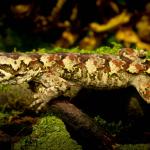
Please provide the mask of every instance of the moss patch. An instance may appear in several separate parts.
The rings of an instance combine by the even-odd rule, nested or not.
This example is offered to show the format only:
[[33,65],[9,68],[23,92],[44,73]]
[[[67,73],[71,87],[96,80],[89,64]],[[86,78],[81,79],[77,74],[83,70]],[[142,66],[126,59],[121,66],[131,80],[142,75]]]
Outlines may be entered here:
[[20,150],[20,149],[24,150],[28,149],[29,150],[51,150],[82,150],[81,146],[77,144],[74,140],[72,140],[64,125],[64,124],[61,120],[54,116],[48,116],[41,118],[37,123],[37,124],[33,126],[33,131],[31,135],[23,138],[17,143],[14,145],[14,149],[16,150]]
[[[113,42],[110,42],[109,46],[105,46],[105,45],[95,49],[91,50],[80,49],[76,47],[74,48],[67,49],[63,48],[59,48],[59,47],[51,49],[42,48],[38,49],[37,53],[38,52],[41,53],[63,53],[61,52],[70,53],[81,53],[96,54],[94,53],[101,54],[116,54],[114,55],[118,54],[118,51],[122,48],[124,47],[119,43],[115,42],[111,41]],[[146,51],[147,53],[147,58],[150,58],[150,51]],[[141,50],[142,49],[136,48],[137,50]],[[36,52],[35,50],[31,51],[34,52]]]
[[32,101],[33,101],[33,96],[32,98],[33,93],[32,92],[29,88],[29,85],[26,83],[21,83],[23,84],[13,85],[4,85],[0,84],[0,111],[2,111],[6,109],[14,110],[12,109],[18,110],[22,112],[23,111],[27,108],[28,108]]
[[[112,54],[117,54],[118,52],[122,47],[122,45],[118,43],[114,42],[111,42],[109,46],[102,46],[96,49],[91,50],[87,50],[76,48],[67,49],[63,48],[59,48],[59,47],[51,49],[44,49],[46,48],[38,49],[39,54],[40,53],[51,53],[49,52],[54,53],[64,52],[68,53],[66,52],[73,53],[85,53],[94,54],[92,53],[105,54],[107,53]],[[33,51],[34,53],[34,50]]]
[[150,144],[124,144],[126,145],[122,145],[116,150],[150,150]]

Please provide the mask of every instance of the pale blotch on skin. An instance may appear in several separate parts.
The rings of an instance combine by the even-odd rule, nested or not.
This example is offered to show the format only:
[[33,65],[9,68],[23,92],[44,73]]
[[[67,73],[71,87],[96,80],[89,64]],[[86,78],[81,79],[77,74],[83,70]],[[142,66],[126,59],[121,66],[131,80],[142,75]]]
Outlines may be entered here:
[[103,71],[102,75],[102,79],[101,80],[103,81],[104,85],[106,85],[108,81],[108,73],[104,73]]
[[9,80],[12,76],[13,75],[9,73],[1,69],[0,68],[0,73],[4,75],[4,77],[0,77],[0,83],[2,81]]
[[[150,65],[149,64],[148,66],[148,67],[146,71],[145,70],[146,73],[150,74]],[[150,64],[150,59],[145,59],[145,61],[149,62],[147,63]]]
[[78,70],[74,75],[74,79],[80,79],[82,76],[82,72],[81,68],[78,68]]
[[32,58],[27,55],[23,55],[19,56],[19,57],[17,61],[20,63],[22,60],[26,65],[30,65],[29,64],[32,60]]
[[98,64],[97,63],[98,67],[97,65],[98,68],[103,68],[105,64],[105,59],[97,57],[96,60]]
[[146,73],[150,74],[150,69],[149,67],[146,71]]
[[23,79],[22,76],[18,76],[16,82],[18,83],[16,84],[20,84],[26,81],[30,81],[33,77],[37,76],[37,73],[38,75],[40,71],[41,73],[41,68],[37,69],[39,70],[28,70],[28,71],[23,73],[24,75]]
[[93,59],[88,59],[85,64],[87,70],[89,74],[95,73],[97,69],[96,65],[94,63]]
[[134,51],[130,54],[128,54],[125,52],[124,51],[123,56],[133,61],[137,59],[139,56],[138,50],[137,52],[136,50]]
[[45,54],[41,56],[40,60],[43,64],[44,67],[50,67],[54,65],[55,63],[56,65],[56,61],[54,60],[49,61],[49,54]]
[[4,65],[8,65],[12,66],[13,69],[16,70],[20,67],[20,64],[21,62],[17,60],[15,60],[6,56],[0,56],[0,64]]
[[109,75],[115,74],[119,73],[118,72],[121,68],[111,61],[109,63],[110,68],[111,72],[110,70]]
[[70,59],[69,56],[67,56],[62,60],[63,62],[65,70],[66,69],[69,71],[73,71],[74,69],[75,64],[76,66],[76,62]]
[[8,65],[12,67],[13,69],[17,71],[20,67],[21,65],[22,60],[27,66],[32,60],[29,56],[25,55],[21,55],[23,56],[19,56],[19,58],[17,59],[10,58],[6,56],[0,56],[0,64],[4,65]]
[[127,71],[129,71],[131,73],[138,73],[139,71],[135,65],[134,63],[131,63],[128,68]]

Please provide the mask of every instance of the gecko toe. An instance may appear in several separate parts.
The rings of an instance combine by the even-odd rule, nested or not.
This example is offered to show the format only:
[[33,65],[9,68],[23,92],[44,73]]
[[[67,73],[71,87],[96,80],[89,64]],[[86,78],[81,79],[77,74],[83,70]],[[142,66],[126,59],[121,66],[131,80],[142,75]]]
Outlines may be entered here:
[[34,101],[33,101],[30,106],[31,108],[38,104],[42,103],[44,101],[42,99],[38,99]]
[[43,109],[41,108],[44,108],[46,106],[47,102],[44,102],[40,104],[40,107],[39,105],[36,111],[36,113],[37,113]]

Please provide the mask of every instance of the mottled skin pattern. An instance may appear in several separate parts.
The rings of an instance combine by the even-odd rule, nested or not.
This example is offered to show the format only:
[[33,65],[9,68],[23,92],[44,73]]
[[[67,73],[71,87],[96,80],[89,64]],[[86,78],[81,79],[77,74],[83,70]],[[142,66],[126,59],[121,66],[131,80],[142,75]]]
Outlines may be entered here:
[[67,96],[71,98],[77,95],[78,92],[83,88],[89,88],[102,90],[104,89],[108,90],[128,87],[129,86],[134,86],[137,90],[141,96],[146,102],[150,103],[150,61],[147,59],[145,57],[144,51],[137,51],[129,48],[125,48],[120,50],[119,54],[115,56],[115,55],[82,54],[70,53],[42,54],[32,53],[27,54],[17,53],[0,53],[0,84],[19,84],[25,82],[33,83],[36,88],[34,96],[35,100],[30,107],[37,106],[37,112],[43,108],[49,101],[62,95]]

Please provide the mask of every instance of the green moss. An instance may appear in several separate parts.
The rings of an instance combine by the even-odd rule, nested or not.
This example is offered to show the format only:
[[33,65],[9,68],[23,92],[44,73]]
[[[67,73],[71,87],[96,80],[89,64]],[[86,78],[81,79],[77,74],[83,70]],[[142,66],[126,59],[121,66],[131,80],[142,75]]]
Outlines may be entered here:
[[30,105],[33,100],[32,94],[33,95],[32,91],[29,89],[29,85],[26,83],[21,83],[23,84],[15,85],[1,85],[0,83],[0,96],[1,100],[0,101],[0,110],[4,110],[6,108],[14,109],[23,111],[26,107],[27,109],[29,105]]
[[[94,53],[101,54],[114,54],[114,55],[118,54],[118,52],[122,47],[123,46],[119,43],[113,42],[111,42],[109,46],[102,46],[96,49],[91,50],[87,50],[76,48],[78,47],[69,49],[62,48],[58,48],[48,49],[42,48],[37,50],[39,51],[36,52],[43,53],[63,53],[61,52],[70,53],[81,53],[96,54]],[[147,58],[150,59],[150,51],[146,51],[147,53]],[[140,50],[142,49],[136,48],[136,50]],[[35,52],[35,50],[34,50],[31,52]]]
[[147,58],[150,59],[150,51],[147,51]]
[[101,116],[96,116],[95,119],[98,124],[102,127],[103,127],[109,131],[109,133],[112,133],[110,134],[115,135],[121,132],[121,131],[124,127],[122,121],[121,120],[117,122],[108,122],[100,117]]
[[[122,45],[118,43],[114,42],[112,42],[111,41],[110,46],[102,46],[96,49],[91,50],[87,50],[76,48],[78,47],[69,49],[61,48],[56,47],[58,48],[49,49],[41,48],[43,49],[38,49],[38,52],[42,53],[46,53],[53,52],[51,53],[63,52],[78,53],[90,53],[88,54],[93,53],[104,54],[108,53],[113,54],[119,53],[118,52],[122,47]],[[34,53],[34,50],[33,51]]]
[[9,115],[5,113],[0,112],[0,127],[3,126],[8,119],[8,117]]
[[118,147],[117,150],[149,150],[150,148],[150,144],[127,144],[125,145],[120,145],[119,149]]
[[80,145],[78,145],[75,141],[71,139],[69,133],[67,132],[63,122],[61,120],[54,116],[48,116],[41,118],[37,124],[33,126],[33,131],[31,135],[24,138],[19,141],[21,142],[19,142],[14,145],[14,149],[17,150],[21,150],[19,149],[26,150],[24,149],[33,150],[50,150],[80,150],[82,149]]

